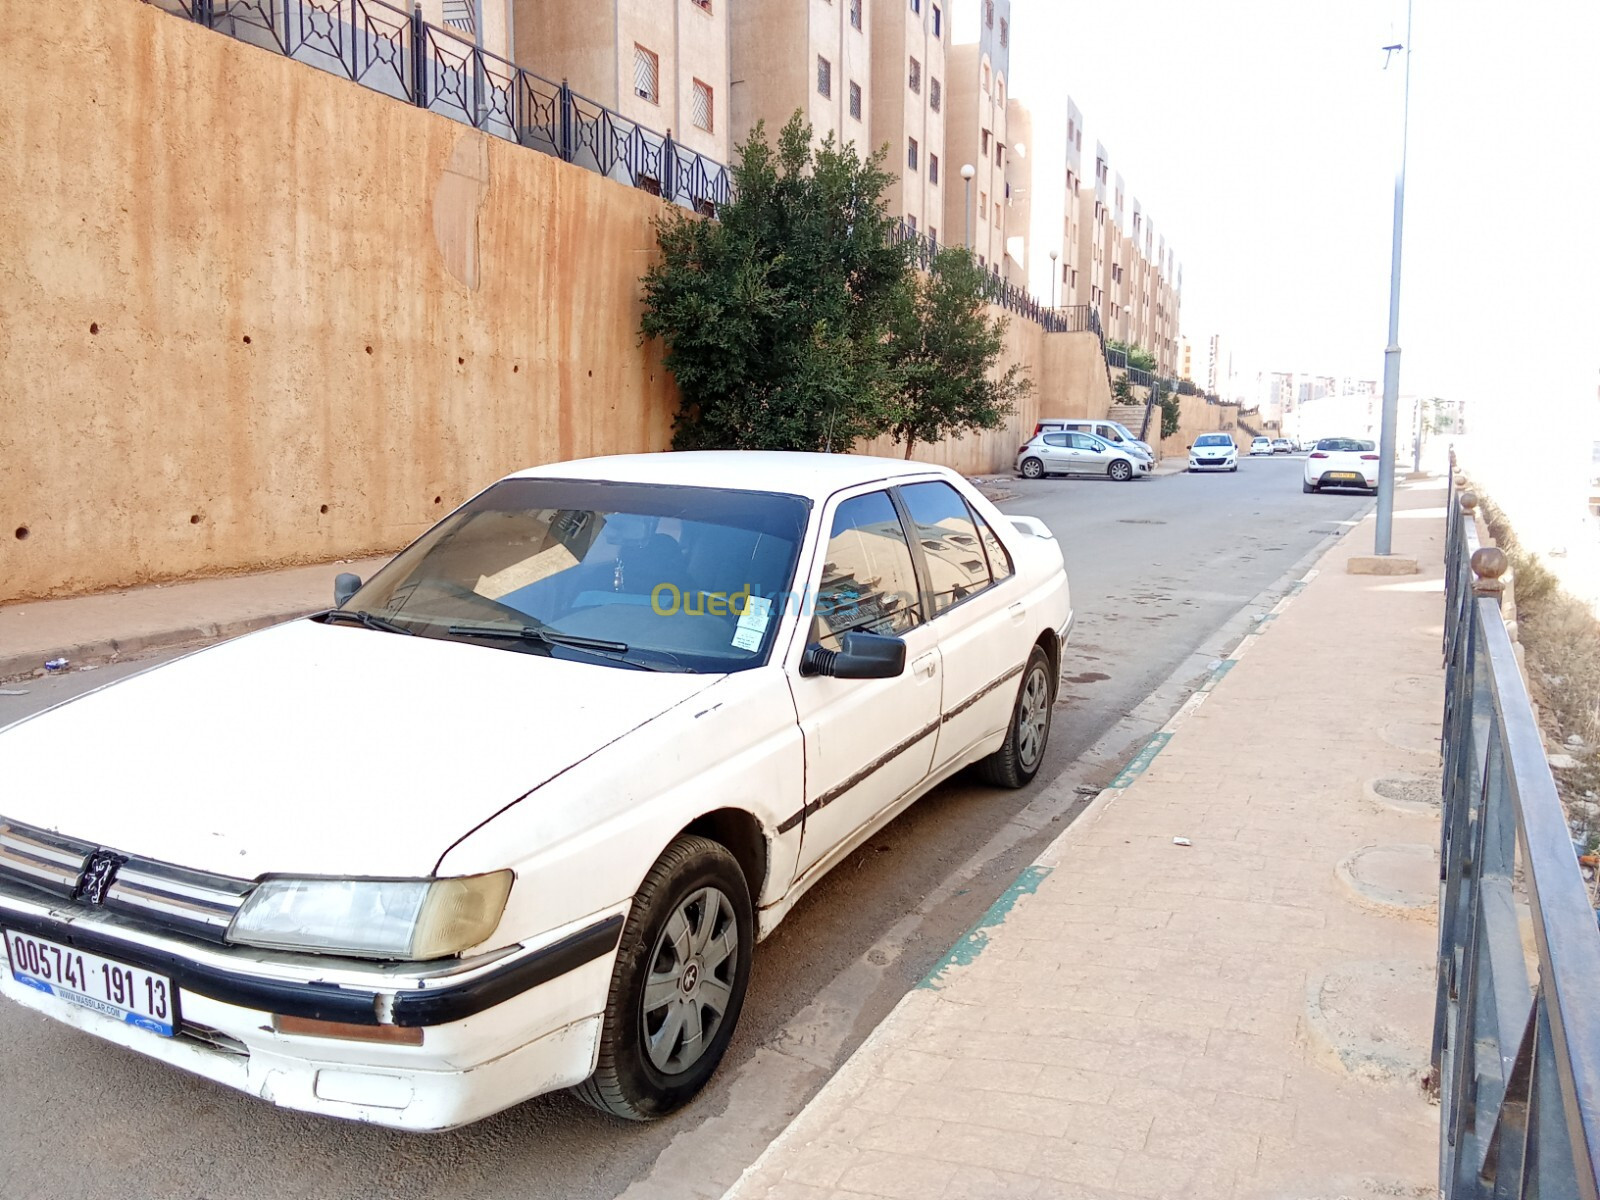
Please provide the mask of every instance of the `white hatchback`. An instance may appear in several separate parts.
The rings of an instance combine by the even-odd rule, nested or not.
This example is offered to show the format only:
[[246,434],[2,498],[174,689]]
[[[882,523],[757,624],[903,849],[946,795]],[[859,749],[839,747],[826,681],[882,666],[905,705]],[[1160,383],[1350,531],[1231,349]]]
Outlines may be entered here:
[[1232,436],[1226,433],[1207,433],[1199,435],[1190,448],[1187,468],[1188,472],[1221,471],[1236,472],[1238,468],[1237,459],[1237,448]]
[[1275,453],[1271,439],[1264,437],[1256,437],[1252,439],[1249,453],[1253,456],[1261,455],[1270,456]]
[[1304,462],[1303,493],[1313,493],[1325,488],[1354,488],[1376,492],[1378,486],[1380,459],[1375,443],[1371,440],[1337,437],[1319,439]]
[[0,926],[6,954],[0,989],[9,999],[115,1043],[289,1108],[413,1130],[449,1129],[561,1087],[616,1115],[646,1119],[680,1107],[709,1079],[735,1031],[755,947],[823,874],[935,784],[972,763],[997,786],[1022,787],[1041,769],[1072,608],[1060,548],[1039,520],[1005,516],[953,471],[915,463],[839,455],[695,453],[627,456],[547,465],[504,478],[451,514],[366,582],[341,576],[337,608],[223,643],[63,704],[0,732]]

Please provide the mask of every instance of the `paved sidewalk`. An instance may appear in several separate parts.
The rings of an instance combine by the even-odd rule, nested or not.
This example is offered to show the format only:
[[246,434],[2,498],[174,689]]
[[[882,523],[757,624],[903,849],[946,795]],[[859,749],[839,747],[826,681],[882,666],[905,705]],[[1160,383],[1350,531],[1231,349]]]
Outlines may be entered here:
[[0,605],[0,681],[32,674],[48,660],[64,656],[74,668],[160,649],[229,637],[328,607],[333,603],[333,578],[349,570],[367,578],[388,558],[375,558],[155,586],[73,598]]
[[1348,1200],[1435,1196],[1439,1112],[1424,1096],[1433,1000],[1442,601],[1443,481],[1403,485],[1397,497],[1394,551],[1418,558],[1421,576],[1347,575],[1346,560],[1371,551],[1372,517],[1352,530],[1134,761],[899,1006],[730,1191],[726,1200],[986,1199],[996,1197]]

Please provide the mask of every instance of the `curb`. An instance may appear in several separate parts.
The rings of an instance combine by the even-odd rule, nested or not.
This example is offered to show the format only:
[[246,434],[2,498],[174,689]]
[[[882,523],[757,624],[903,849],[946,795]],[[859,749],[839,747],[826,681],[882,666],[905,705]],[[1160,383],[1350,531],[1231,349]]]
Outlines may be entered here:
[[158,631],[124,638],[110,638],[0,657],[0,682],[29,678],[42,668],[44,657],[64,657],[75,667],[83,665],[101,665],[122,658],[157,650],[176,648],[234,637],[323,610],[327,605],[304,606],[213,623]]

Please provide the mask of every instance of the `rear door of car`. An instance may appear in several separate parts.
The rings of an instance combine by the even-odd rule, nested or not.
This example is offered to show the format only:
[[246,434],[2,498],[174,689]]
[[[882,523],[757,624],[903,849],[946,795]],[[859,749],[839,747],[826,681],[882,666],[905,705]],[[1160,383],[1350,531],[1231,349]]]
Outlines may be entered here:
[[1007,727],[1017,691],[1016,685],[1032,645],[1032,632],[1011,558],[998,537],[955,486],[941,479],[900,485],[895,491],[911,525],[924,577],[925,609],[937,638],[944,677],[941,726],[934,755],[934,772],[940,771]]

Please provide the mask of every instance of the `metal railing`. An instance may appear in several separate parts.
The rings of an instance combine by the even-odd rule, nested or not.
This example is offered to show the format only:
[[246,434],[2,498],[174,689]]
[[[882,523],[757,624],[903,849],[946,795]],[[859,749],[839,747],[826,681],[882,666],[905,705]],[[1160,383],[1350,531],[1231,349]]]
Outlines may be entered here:
[[733,196],[729,168],[574,92],[565,82],[556,84],[423,19],[419,6],[408,11],[377,0],[145,0],[165,10],[240,40],[345,78],[393,98],[467,124],[496,137],[538,150],[710,216]]
[[[1100,332],[1098,313],[1090,305],[1082,305],[1053,308],[1036,300],[1022,288],[1002,278],[997,268],[991,267],[985,270],[985,294],[989,302],[1040,324],[1049,332]],[[899,244],[909,244],[912,264],[925,271],[935,270],[938,252],[950,246],[935,242],[928,234],[914,228],[903,219],[899,219],[891,227],[891,240]]]
[[1498,548],[1480,546],[1473,517],[1474,497],[1459,491],[1453,471],[1447,509],[1445,649],[1446,679],[1440,926],[1433,1062],[1441,1103],[1440,1185],[1446,1200],[1535,1197],[1598,1200],[1600,1188],[1600,934],[1499,604],[1505,556]]

